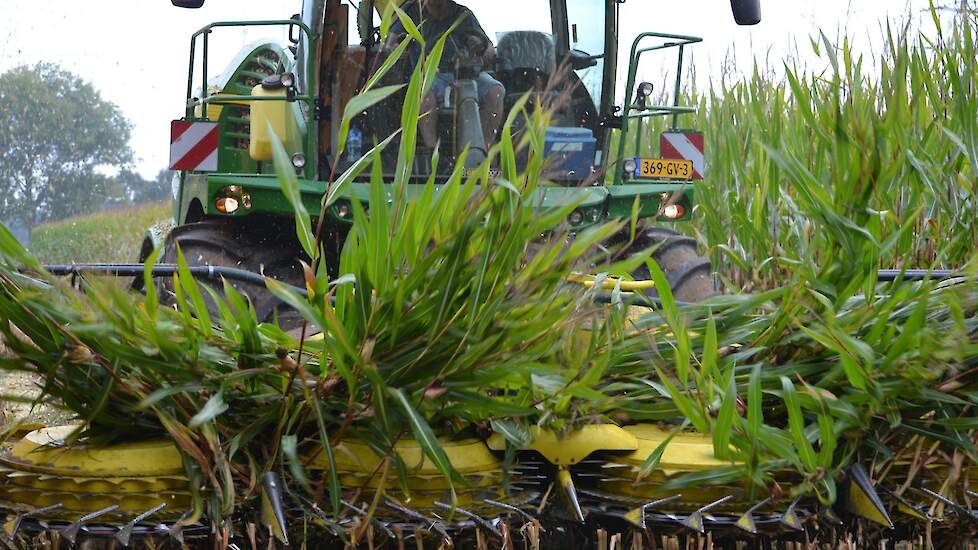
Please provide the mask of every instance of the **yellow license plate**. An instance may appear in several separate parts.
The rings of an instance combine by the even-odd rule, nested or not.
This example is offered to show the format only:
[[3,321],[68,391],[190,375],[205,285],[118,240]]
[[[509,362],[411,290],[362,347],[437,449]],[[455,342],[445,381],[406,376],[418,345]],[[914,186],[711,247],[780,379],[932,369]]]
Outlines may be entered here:
[[694,170],[692,161],[679,159],[666,159],[642,158],[636,168],[636,177],[642,178],[659,179],[672,179],[691,180],[694,174]]

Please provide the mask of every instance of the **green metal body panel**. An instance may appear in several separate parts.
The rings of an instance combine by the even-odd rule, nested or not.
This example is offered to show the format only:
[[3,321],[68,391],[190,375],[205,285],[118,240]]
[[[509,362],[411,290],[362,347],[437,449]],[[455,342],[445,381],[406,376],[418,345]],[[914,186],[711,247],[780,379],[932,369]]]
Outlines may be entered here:
[[[659,221],[667,222],[686,221],[691,217],[692,207],[695,203],[695,186],[688,183],[664,182],[651,182],[647,183],[608,186],[609,194],[608,218],[627,218],[631,216],[635,198],[639,197],[639,219],[655,218]],[[679,193],[683,194],[676,200],[685,207],[685,216],[672,220],[657,215],[663,204],[673,199],[673,195]]]
[[[584,217],[574,228],[583,228],[608,219],[630,218],[637,197],[639,201],[639,217],[644,218],[656,217],[662,203],[670,199],[674,193],[682,193],[688,219],[694,188],[688,184],[666,183],[652,183],[574,188],[552,186],[539,188],[530,199],[530,204],[541,211],[548,211],[576,203]],[[198,202],[207,216],[243,217],[253,215],[293,216],[293,208],[280,190],[278,179],[274,175],[230,174],[213,175],[193,174],[185,178],[183,198],[178,219],[185,219],[194,202]],[[240,208],[231,215],[219,213],[214,206],[219,190],[232,185],[241,186],[251,199],[252,208]],[[343,224],[351,223],[349,218],[344,219],[337,214],[339,206],[345,201],[359,201],[364,205],[368,204],[370,184],[365,183],[351,183],[344,188],[335,204],[327,211],[328,221]],[[326,189],[326,182],[299,178],[299,185],[305,208],[314,216],[320,212],[322,199]],[[423,190],[423,185],[408,185],[407,189],[408,197]]]

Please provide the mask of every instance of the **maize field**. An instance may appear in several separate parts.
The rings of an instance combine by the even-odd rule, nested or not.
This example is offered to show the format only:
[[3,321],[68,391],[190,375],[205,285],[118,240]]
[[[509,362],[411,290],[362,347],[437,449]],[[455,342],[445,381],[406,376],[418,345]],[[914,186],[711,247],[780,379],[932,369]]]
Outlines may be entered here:
[[[377,147],[357,165],[375,184],[368,210],[354,203],[355,224],[333,277],[319,260],[318,237],[300,200],[294,200],[297,237],[310,257],[304,290],[269,281],[269,288],[306,321],[298,334],[255,321],[254,308],[229,283],[222,294],[196,282],[182,258],[169,304],[147,273],[144,295],[95,278],[78,288],[50,274],[5,231],[0,231],[0,331],[7,346],[0,369],[37,376],[41,400],[69,411],[76,428],[21,438],[16,423],[8,426],[14,449],[0,461],[0,509],[9,512],[5,543],[23,546],[106,539],[118,544],[262,547],[286,540],[303,547],[654,548],[969,548],[978,529],[978,454],[974,406],[978,401],[978,284],[972,259],[978,243],[978,46],[973,19],[964,16],[931,37],[891,28],[878,65],[820,35],[810,42],[827,67],[818,72],[785,67],[784,78],[755,75],[703,93],[685,92],[707,137],[708,170],[688,232],[712,258],[723,293],[694,305],[677,302],[659,265],[669,260],[662,251],[596,251],[604,239],[620,230],[647,231],[630,220],[611,221],[578,233],[549,229],[568,214],[533,217],[527,198],[540,185],[547,112],[526,110],[521,132],[509,119],[491,155],[500,175],[457,169],[439,193],[431,183],[415,198],[383,195]],[[159,463],[134,463],[99,480],[71,473],[73,456],[44,444],[155,454]],[[437,66],[437,57],[419,65],[408,84],[398,166],[412,163],[426,66]],[[623,280],[644,265],[658,292],[652,307],[632,307]],[[951,278],[877,282],[878,269],[953,269]],[[559,447],[580,435],[614,440],[596,454],[566,458]],[[285,151],[278,148],[279,178],[286,198],[299,196]],[[590,286],[570,282],[583,266],[598,274]],[[877,518],[852,513],[868,501]],[[653,135],[667,122],[661,119],[640,129]],[[553,433],[555,449],[532,444]],[[517,171],[517,154],[529,155],[526,171]]]

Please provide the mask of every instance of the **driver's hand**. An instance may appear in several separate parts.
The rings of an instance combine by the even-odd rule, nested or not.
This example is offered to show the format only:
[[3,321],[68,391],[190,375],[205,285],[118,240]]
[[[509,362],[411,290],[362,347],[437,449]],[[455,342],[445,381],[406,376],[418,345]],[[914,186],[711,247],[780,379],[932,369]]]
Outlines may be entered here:
[[476,35],[470,34],[466,40],[466,45],[474,54],[478,55],[482,55],[486,48],[484,43],[482,39]]

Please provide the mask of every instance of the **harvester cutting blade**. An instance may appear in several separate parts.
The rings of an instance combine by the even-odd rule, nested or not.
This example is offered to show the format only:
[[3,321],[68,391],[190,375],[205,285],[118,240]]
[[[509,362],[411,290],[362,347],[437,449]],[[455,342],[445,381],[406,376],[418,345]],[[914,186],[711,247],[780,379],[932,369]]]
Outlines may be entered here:
[[119,505],[112,505],[102,509],[83,516],[63,530],[59,533],[73,545],[76,541],[79,532],[82,527],[89,522],[102,516],[112,512],[118,509]]
[[736,522],[736,527],[752,535],[756,535],[758,532],[753,515],[754,512],[770,502],[771,498],[769,497],[757,503],[740,516]]
[[646,529],[646,515],[648,510],[653,509],[661,505],[681,498],[681,493],[668,497],[647,503],[624,514],[623,518],[630,523],[642,529]]
[[886,490],[887,496],[896,501],[896,508],[898,512],[924,522],[931,522],[934,518],[929,513],[926,506],[920,505],[916,505],[894,492]]
[[888,514],[884,504],[875,489],[872,481],[863,467],[859,464],[854,464],[849,469],[849,484],[846,502],[847,509],[855,515],[892,530],[894,525]]
[[978,522],[978,515],[973,511],[961,505],[942,495],[924,487],[916,487],[917,490],[926,494],[934,498],[951,507],[958,515],[963,516],[975,522]]
[[459,507],[437,501],[433,503],[438,508],[452,512],[456,512],[473,520],[478,525],[502,541],[503,536],[491,523],[475,513],[471,512]]
[[557,471],[557,482],[562,489],[561,493],[574,519],[580,523],[584,523],[585,519],[577,494],[570,471],[564,467],[559,467]]
[[432,520],[420,513],[399,504],[388,498],[384,498],[383,503],[388,507],[400,513],[410,519],[416,521],[423,523],[427,527],[440,535],[444,541],[451,542],[451,537],[448,532],[445,525],[439,521]]
[[703,517],[703,513],[719,505],[732,499],[734,495],[728,495],[697,510],[681,521],[682,525],[688,529],[701,534],[705,533],[705,522]]
[[166,528],[166,534],[182,546],[184,543],[184,528],[186,527],[185,522],[192,512],[188,511],[183,514],[180,519]]
[[829,524],[836,527],[840,527],[844,525],[844,523],[840,517],[836,513],[832,508],[828,507],[821,507],[819,511],[819,515],[820,519]]
[[14,543],[16,535],[19,530],[21,525],[24,520],[43,514],[47,512],[59,509],[63,507],[63,503],[58,503],[53,505],[37,509],[18,515],[3,525],[3,539],[10,543]]
[[[359,508],[344,500],[341,500],[341,504],[346,508],[354,512],[359,516],[363,518],[368,518],[371,524],[385,534],[391,540],[396,540],[396,534],[388,528],[388,526],[377,518],[367,514],[367,511]],[[331,521],[320,509],[317,504],[310,501],[307,503],[320,518],[325,521],[331,523]]]
[[263,475],[262,481],[263,489],[261,497],[262,507],[262,520],[264,524],[278,541],[285,545],[289,544],[286,529],[285,517],[279,478],[275,472],[268,472]]
[[801,498],[799,498],[792,502],[781,518],[781,524],[791,529],[797,531],[802,531],[804,528],[801,520],[796,513],[796,508]]
[[116,533],[115,538],[123,547],[128,547],[134,529],[137,524],[143,521],[147,518],[158,512],[166,507],[166,503],[162,503],[135,517],[131,520]]
[[491,506],[500,508],[517,514],[524,518],[527,522],[531,522],[538,518],[516,506],[489,499],[483,499],[483,502]]

